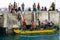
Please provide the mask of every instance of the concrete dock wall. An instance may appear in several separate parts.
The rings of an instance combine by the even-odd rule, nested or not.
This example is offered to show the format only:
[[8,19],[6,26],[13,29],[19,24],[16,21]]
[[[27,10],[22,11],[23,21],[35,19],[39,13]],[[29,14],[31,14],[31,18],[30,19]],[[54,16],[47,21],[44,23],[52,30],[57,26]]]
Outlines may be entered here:
[[32,16],[32,12],[25,12],[24,17],[24,18],[26,21],[27,25],[31,24]]
[[17,21],[16,16],[13,16],[10,12],[7,16],[7,23],[8,29],[14,28],[13,27],[13,26],[18,24],[18,19]]
[[[47,20],[52,21],[56,24],[59,25],[60,23],[59,24],[60,20],[60,16],[59,18],[60,13],[59,15],[60,11],[58,12],[56,11],[48,11],[50,12],[45,11],[35,12],[26,11],[24,12],[17,12],[16,14],[20,13],[20,15],[24,16],[25,21],[26,19],[27,25],[31,24],[31,20],[34,19],[36,21],[38,19],[42,22],[47,19]],[[16,24],[17,26],[19,23],[16,16],[11,15],[13,14],[8,13],[7,22],[9,28],[13,28],[11,27]]]
[[[47,19],[47,20],[52,21],[56,24],[59,25],[59,12],[55,11],[48,11],[50,12],[44,11],[39,11],[41,12],[36,12],[34,17],[34,15],[31,15],[35,13],[33,12],[24,12],[24,17],[29,24],[33,18],[36,22],[37,18],[38,19],[42,22]],[[35,18],[36,19],[34,19],[34,18]]]
[[55,11],[56,12],[53,11],[48,13],[50,13],[50,21],[52,21],[56,24],[58,25],[59,23],[59,12]]
[[44,11],[37,13],[39,15],[37,16],[40,21],[43,22],[44,20],[48,20],[48,12],[45,11],[43,12]]

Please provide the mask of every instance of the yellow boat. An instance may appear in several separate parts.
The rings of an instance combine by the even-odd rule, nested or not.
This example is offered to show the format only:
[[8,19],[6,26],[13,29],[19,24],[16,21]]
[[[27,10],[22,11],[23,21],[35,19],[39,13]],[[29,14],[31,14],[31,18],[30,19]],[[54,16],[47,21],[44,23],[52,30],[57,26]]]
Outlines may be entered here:
[[43,30],[39,30],[27,31],[23,31],[16,29],[14,29],[14,32],[18,34],[23,34],[27,35],[28,34],[41,34],[50,33],[54,33],[56,29],[52,29],[46,30],[48,29]]

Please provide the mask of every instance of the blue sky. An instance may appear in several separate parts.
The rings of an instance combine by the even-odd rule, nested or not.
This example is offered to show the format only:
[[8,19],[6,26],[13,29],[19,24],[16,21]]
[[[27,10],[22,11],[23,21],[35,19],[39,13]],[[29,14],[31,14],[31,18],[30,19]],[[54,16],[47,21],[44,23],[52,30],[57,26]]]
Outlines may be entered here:
[[52,2],[55,2],[56,6],[56,9],[60,9],[60,0],[5,0],[0,0],[0,8],[7,8],[9,4],[10,3],[14,4],[12,3],[15,1],[18,3],[18,6],[22,6],[21,5],[24,1],[25,7],[25,8],[30,7],[32,8],[33,3],[36,3],[36,6],[39,2],[42,8],[42,6],[46,7],[45,6],[49,9],[50,6]]

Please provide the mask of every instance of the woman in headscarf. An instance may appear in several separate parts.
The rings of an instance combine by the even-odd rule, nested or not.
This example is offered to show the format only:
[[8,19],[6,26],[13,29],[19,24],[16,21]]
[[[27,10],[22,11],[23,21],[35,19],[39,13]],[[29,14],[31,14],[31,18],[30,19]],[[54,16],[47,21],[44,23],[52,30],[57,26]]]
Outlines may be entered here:
[[40,5],[39,2],[37,6],[39,12],[40,9]]

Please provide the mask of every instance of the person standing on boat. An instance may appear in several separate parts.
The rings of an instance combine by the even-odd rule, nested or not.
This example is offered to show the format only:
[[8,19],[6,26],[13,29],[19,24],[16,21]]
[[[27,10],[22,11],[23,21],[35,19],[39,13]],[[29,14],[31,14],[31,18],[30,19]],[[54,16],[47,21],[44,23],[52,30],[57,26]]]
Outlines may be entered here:
[[32,26],[32,30],[36,29],[35,28],[35,23],[33,19],[31,25]]
[[26,30],[26,22],[24,18],[23,25],[23,29]]
[[52,26],[56,26],[55,25],[51,20]]
[[39,12],[40,9],[40,5],[39,2],[37,6]]
[[38,18],[36,24],[37,22],[37,24],[36,28],[39,29],[40,27],[40,20]]
[[51,21],[49,25],[48,24],[49,28],[50,29],[51,29],[55,27],[55,24]]
[[33,11],[37,12],[36,11],[36,4],[34,3],[33,7]]
[[43,21],[43,28],[46,29],[47,27],[48,22],[47,19]]
[[36,25],[36,29],[37,29],[39,25],[39,24],[37,19]]
[[24,5],[25,7],[24,3],[20,6],[22,7],[22,11],[24,11]]
[[21,15],[19,13],[17,18],[19,22],[21,19]]

